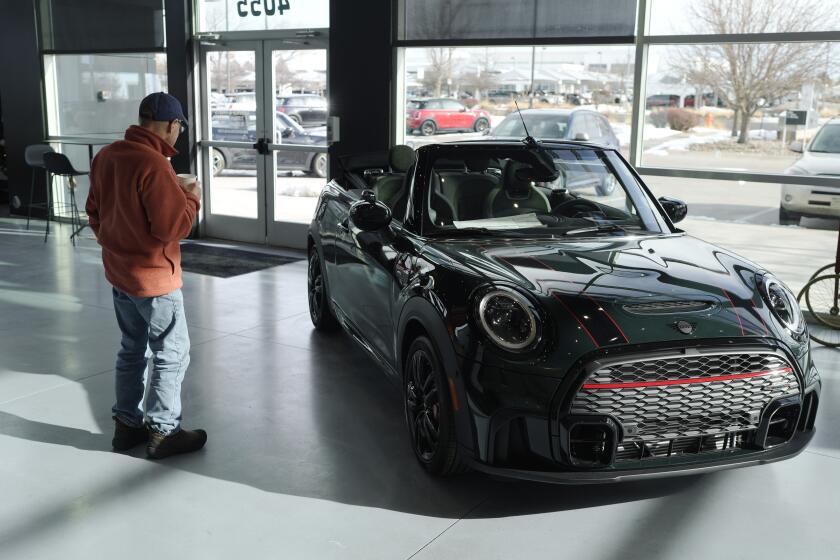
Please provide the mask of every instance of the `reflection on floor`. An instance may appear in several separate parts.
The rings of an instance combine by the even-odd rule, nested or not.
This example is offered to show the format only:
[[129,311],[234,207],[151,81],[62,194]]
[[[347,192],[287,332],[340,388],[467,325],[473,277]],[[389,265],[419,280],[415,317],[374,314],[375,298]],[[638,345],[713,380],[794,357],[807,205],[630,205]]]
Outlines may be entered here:
[[210,440],[205,452],[158,462],[145,461],[140,450],[124,455],[110,453],[113,358],[118,339],[107,283],[103,280],[97,245],[88,238],[73,250],[66,225],[45,244],[38,233],[24,234],[5,222],[0,229],[0,499],[0,557],[8,559],[89,559],[117,550],[120,558],[145,560],[151,551],[164,558],[404,559],[409,558],[584,558],[588,559],[833,558],[840,545],[840,405],[840,353],[820,349],[815,352],[825,382],[816,440],[802,456],[777,464],[698,477],[591,487],[560,487],[500,481],[475,474],[448,480],[432,480],[418,469],[406,442],[398,391],[344,335],[322,336],[312,332],[306,310],[305,261],[228,279],[186,274],[184,291],[193,342],[192,361],[184,387],[185,425],[207,428]]

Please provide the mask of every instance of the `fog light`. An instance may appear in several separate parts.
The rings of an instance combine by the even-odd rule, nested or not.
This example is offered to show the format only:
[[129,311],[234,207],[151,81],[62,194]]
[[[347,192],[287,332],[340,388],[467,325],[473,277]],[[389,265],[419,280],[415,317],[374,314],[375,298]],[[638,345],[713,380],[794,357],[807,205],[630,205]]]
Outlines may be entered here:
[[792,195],[788,194],[786,194],[784,198],[785,202],[791,202],[793,199]]

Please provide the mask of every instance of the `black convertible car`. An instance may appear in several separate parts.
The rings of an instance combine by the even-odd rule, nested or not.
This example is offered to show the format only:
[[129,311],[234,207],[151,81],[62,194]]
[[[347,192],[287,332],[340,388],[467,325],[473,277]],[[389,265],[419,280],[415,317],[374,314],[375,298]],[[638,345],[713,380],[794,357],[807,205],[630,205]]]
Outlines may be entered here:
[[[481,141],[394,148],[388,156],[368,155],[343,159],[343,174],[324,188],[309,233],[309,301],[312,323],[322,331],[342,327],[401,385],[410,442],[419,461],[431,473],[444,475],[470,468],[506,476],[556,482],[597,482],[701,472],[770,462],[797,455],[812,439],[821,383],[812,358],[805,324],[792,292],[770,273],[735,254],[692,237],[673,226],[686,215],[686,205],[673,199],[655,199],[636,172],[615,150],[580,142]],[[597,191],[607,174],[617,186],[608,196]],[[594,187],[571,190],[565,186],[584,182]]]

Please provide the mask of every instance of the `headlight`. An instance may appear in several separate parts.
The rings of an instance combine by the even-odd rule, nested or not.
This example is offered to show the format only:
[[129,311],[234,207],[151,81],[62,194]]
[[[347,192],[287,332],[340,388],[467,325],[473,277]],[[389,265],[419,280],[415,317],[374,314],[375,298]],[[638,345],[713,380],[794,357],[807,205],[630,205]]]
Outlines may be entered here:
[[791,331],[795,334],[801,334],[805,328],[805,323],[803,315],[794,295],[786,286],[777,279],[771,275],[766,275],[761,278],[760,284],[761,288],[761,292],[772,313],[783,326]]
[[478,314],[481,325],[488,336],[497,346],[509,351],[523,351],[536,342],[539,336],[539,321],[531,303],[523,296],[510,289],[496,287],[484,294],[479,301],[478,308]]

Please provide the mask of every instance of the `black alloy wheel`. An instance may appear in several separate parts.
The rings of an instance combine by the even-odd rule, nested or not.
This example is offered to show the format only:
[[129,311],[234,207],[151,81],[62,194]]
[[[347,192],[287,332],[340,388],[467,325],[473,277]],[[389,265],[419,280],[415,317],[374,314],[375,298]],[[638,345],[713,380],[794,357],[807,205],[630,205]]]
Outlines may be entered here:
[[313,324],[317,330],[327,332],[336,330],[339,325],[329,305],[328,295],[320,260],[317,250],[313,248],[309,261],[308,274],[308,298],[310,317]]
[[421,134],[425,136],[429,136],[434,135],[437,131],[437,126],[435,122],[431,120],[427,120],[422,123],[420,127]]
[[466,470],[459,457],[455,432],[454,416],[447,379],[440,364],[437,353],[430,340],[424,336],[419,336],[411,345],[406,359],[404,371],[404,390],[405,412],[411,442],[415,455],[425,470],[434,475],[446,476]]

